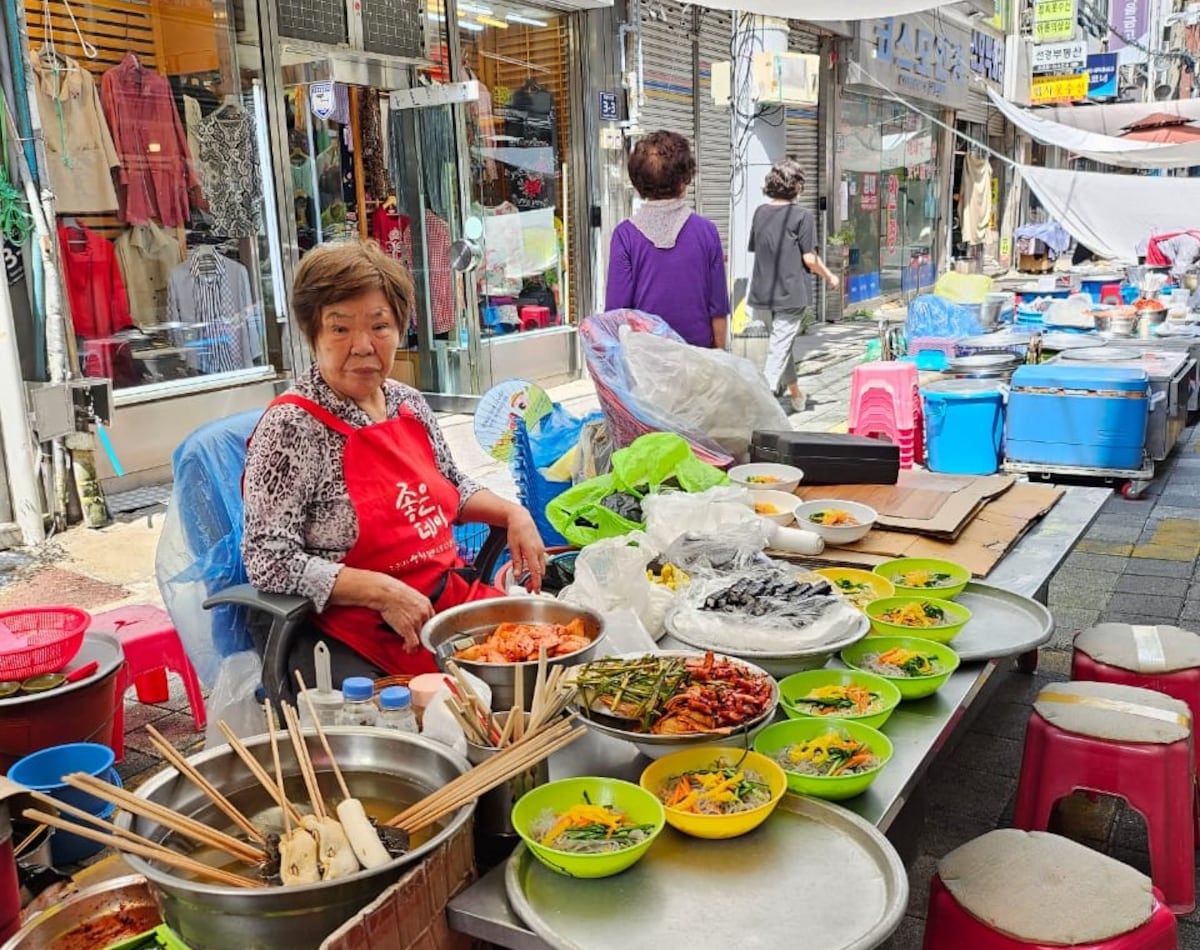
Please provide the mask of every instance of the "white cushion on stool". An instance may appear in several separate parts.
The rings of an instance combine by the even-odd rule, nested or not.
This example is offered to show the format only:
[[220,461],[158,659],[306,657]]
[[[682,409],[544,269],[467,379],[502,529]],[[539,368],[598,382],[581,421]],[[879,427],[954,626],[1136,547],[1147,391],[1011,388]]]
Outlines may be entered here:
[[1097,661],[1126,670],[1142,673],[1161,673],[1200,667],[1200,635],[1170,625],[1146,626],[1135,633],[1134,626],[1126,623],[1102,623],[1080,633],[1075,638],[1074,647]]
[[1152,690],[1118,684],[1083,681],[1049,684],[1041,690],[1033,705],[1037,713],[1057,727],[1069,732],[1115,741],[1169,744],[1186,738],[1191,730],[1189,707],[1183,702]]
[[1064,837],[1045,832],[998,829],[966,843],[941,859],[937,872],[948,891],[966,911],[995,930],[1025,942],[1068,946],[1102,941],[1135,929],[1148,921],[1154,912],[1151,880],[1133,868]]

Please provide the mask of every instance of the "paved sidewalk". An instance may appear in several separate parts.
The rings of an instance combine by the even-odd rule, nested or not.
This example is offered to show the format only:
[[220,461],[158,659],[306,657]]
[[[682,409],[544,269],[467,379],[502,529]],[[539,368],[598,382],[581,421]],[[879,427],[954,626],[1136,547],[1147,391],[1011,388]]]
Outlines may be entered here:
[[[911,895],[908,914],[896,935],[885,945],[891,950],[914,950],[921,946],[928,883],[938,858],[965,841],[1010,821],[1025,725],[1033,696],[1044,683],[1066,679],[1073,633],[1102,619],[1200,626],[1200,578],[1196,564],[1200,540],[1200,430],[1188,430],[1183,443],[1141,500],[1127,501],[1114,495],[1050,584],[1049,604],[1058,625],[1053,641],[1042,650],[1037,674],[1004,673],[996,695],[927,782],[927,819],[909,870]],[[74,603],[96,612],[117,603],[157,600],[152,560],[164,511],[161,494],[140,499],[113,498],[115,510],[124,508],[113,525],[100,531],[73,528],[34,554],[0,551],[0,607],[58,601]],[[797,428],[826,431],[845,427],[851,369],[861,360],[862,346],[876,334],[873,322],[852,321],[818,328],[799,342],[801,384],[809,395],[808,409],[792,417]],[[1137,815],[1105,798],[1095,803],[1070,798],[1057,816],[1059,830],[1148,872],[1145,828]],[[144,725],[151,722],[181,749],[194,750],[204,738],[194,733],[179,684],[173,677],[171,699],[160,706],[138,706],[131,691],[127,708],[127,757],[120,770],[128,785],[135,785],[160,766],[145,740]],[[460,466],[492,488],[512,498],[515,492],[506,468],[480,451],[474,441],[471,416],[446,416],[441,421]],[[552,395],[578,414],[596,406],[590,384],[584,381],[554,390]],[[1200,913],[1180,920],[1180,946],[1200,950]]]

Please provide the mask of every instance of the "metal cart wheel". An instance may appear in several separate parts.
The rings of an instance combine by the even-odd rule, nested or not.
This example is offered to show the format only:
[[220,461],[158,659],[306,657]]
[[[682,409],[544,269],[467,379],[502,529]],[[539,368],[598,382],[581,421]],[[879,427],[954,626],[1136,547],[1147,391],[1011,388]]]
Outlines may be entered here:
[[1149,485],[1150,481],[1138,480],[1131,480],[1123,483],[1120,488],[1120,493],[1124,498],[1132,500],[1139,498]]
[[1024,674],[1032,674],[1037,671],[1039,660],[1039,651],[1035,649],[1019,655],[1016,657],[1016,666],[1018,671]]

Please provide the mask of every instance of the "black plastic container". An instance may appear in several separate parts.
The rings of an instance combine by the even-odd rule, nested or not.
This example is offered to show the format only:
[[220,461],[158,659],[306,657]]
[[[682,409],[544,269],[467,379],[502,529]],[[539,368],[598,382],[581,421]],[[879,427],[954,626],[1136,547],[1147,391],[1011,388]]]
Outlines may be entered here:
[[786,430],[782,431],[754,431],[751,443],[751,461],[781,463],[799,468],[805,473],[801,485],[856,484],[896,484],[899,472],[899,447],[887,441],[853,435]]

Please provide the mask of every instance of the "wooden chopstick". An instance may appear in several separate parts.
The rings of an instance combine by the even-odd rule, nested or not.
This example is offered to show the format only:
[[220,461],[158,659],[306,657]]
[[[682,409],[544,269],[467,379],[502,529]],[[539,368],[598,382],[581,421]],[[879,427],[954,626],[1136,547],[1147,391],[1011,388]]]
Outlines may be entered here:
[[331,767],[344,799],[349,800],[353,798],[340,768],[337,762],[309,694],[301,671],[295,670],[295,676],[299,687],[309,706],[310,716],[313,720],[316,733],[329,761]]
[[137,836],[130,838],[104,833],[83,825],[67,821],[34,809],[28,809],[23,813],[26,818],[66,832],[80,836],[126,853],[134,854],[225,885],[244,888],[264,887],[265,883],[218,868],[213,867]]
[[146,730],[154,747],[174,768],[200,788],[219,810],[252,839],[262,845],[266,845],[266,836],[218,790],[167,740],[151,725],[147,725]]
[[281,789],[276,786],[273,780],[263,767],[238,738],[224,721],[219,721],[217,725],[229,745],[272,798],[280,807],[289,812],[295,822],[299,823],[301,817],[299,813],[286,799]]
[[[280,799],[284,836],[289,838],[291,834],[291,825],[280,761],[278,746],[277,728],[271,703],[268,699],[264,704],[264,709],[269,737],[276,784],[280,793]],[[298,819],[296,825],[301,824]]]
[[143,798],[84,773],[74,773],[63,777],[63,781],[69,786],[112,804],[126,811],[151,820],[182,836],[222,851],[243,862],[253,864],[261,863],[267,856],[264,850],[227,834],[151,800]]
[[40,834],[48,829],[48,826],[44,824],[38,824],[31,833],[21,840],[14,850],[14,858],[18,858],[27,851],[34,841]]
[[294,709],[290,704],[284,703],[282,707],[284,716],[293,747],[308,794],[313,812],[320,819],[325,819],[327,814],[314,767]]

